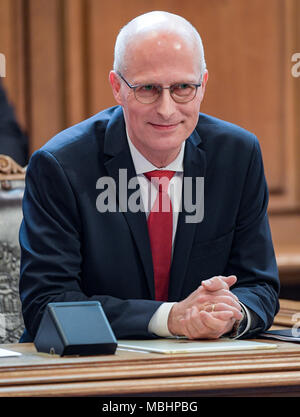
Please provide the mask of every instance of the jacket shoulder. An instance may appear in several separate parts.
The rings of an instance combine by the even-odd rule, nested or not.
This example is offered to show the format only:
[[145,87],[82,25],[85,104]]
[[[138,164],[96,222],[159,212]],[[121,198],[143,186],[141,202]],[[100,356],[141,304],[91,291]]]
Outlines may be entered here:
[[104,110],[79,123],[72,126],[60,132],[43,145],[39,150],[48,152],[58,157],[65,152],[69,152],[78,148],[81,152],[85,149],[90,149],[97,142],[103,140],[107,126],[112,118],[116,117],[120,110],[119,106],[115,106]]
[[225,121],[221,119],[208,115],[200,113],[198,122],[196,128],[196,130],[204,144],[215,143],[226,140],[227,145],[232,144],[248,146],[253,147],[254,143],[258,143],[257,137],[251,132],[247,130],[242,127],[230,122]]

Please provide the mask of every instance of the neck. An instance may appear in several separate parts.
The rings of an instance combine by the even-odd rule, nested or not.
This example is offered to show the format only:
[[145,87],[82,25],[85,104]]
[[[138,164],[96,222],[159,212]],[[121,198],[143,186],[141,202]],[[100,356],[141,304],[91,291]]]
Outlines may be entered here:
[[156,167],[159,168],[164,168],[170,164],[176,159],[180,152],[181,148],[181,145],[180,147],[170,151],[166,152],[165,154],[160,151],[158,152],[150,152],[147,150],[139,149],[137,148],[140,153],[150,162]]

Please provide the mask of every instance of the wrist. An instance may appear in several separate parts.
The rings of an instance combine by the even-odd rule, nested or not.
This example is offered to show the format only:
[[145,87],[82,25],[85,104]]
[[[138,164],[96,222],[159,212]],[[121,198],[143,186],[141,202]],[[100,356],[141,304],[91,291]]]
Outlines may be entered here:
[[[178,304],[179,303],[174,303],[169,313],[167,324],[168,329],[170,333],[174,336],[177,336],[178,334],[178,330],[176,324],[178,320],[178,316],[176,312]],[[177,316],[177,320],[176,318]]]
[[244,329],[246,328],[247,322],[247,317],[243,308],[242,309],[243,316],[240,320],[236,320],[233,325],[231,329],[225,336],[229,337],[230,338],[236,338],[243,333]]

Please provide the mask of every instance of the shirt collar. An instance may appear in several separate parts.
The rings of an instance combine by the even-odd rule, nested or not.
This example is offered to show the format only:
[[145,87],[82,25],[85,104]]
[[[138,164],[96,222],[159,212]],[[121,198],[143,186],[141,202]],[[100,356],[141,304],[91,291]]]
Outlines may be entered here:
[[[131,141],[127,131],[127,137],[130,150],[134,165],[135,169],[137,175],[145,173],[151,171],[159,169],[145,158],[138,150]],[[162,170],[169,170],[177,172],[183,172],[183,160],[184,156],[185,142],[183,142],[179,153],[175,160],[170,163],[169,165],[163,168],[159,168]]]

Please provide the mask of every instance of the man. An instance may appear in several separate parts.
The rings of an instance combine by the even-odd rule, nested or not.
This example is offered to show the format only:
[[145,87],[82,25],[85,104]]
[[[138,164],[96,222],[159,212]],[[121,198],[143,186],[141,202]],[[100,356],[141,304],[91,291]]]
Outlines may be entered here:
[[[199,112],[208,78],[201,39],[195,29],[184,18],[164,12],[151,12],[136,18],[122,29],[116,41],[114,69],[109,76],[114,96],[119,106],[106,110],[59,134],[33,155],[28,168],[23,208],[24,218],[20,232],[22,253],[20,291],[27,334],[22,341],[33,340],[44,310],[48,302],[91,300],[100,301],[117,338],[184,336],[189,338],[250,337],[269,327],[278,309],[279,282],[267,215],[268,195],[259,145],[255,136],[238,127]],[[204,179],[204,195],[199,197],[201,178]],[[171,209],[186,200],[193,200],[177,209]],[[164,200],[168,210],[156,209]],[[135,178],[140,189],[129,186]],[[204,203],[203,216],[199,215],[199,205]],[[145,210],[134,210],[132,200],[140,207]],[[156,186],[156,193],[152,199],[148,195]],[[158,178],[164,176],[165,186]],[[190,207],[196,212],[193,219]],[[193,187],[188,187],[189,178]]]

